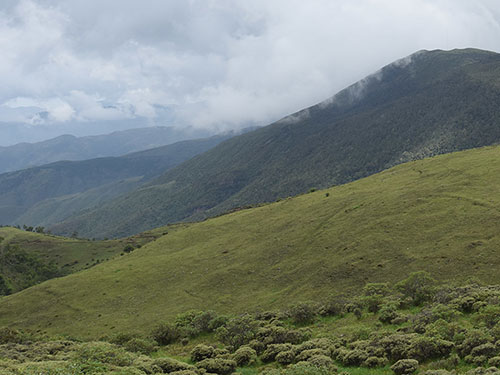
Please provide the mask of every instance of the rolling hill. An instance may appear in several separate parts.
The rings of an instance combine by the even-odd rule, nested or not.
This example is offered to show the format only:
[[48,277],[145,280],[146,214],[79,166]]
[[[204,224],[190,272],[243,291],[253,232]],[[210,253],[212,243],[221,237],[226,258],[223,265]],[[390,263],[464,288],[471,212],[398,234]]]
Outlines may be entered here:
[[91,241],[74,238],[67,238],[21,230],[11,227],[0,227],[0,278],[7,287],[7,291],[2,289],[0,280],[0,295],[18,291],[51,278],[63,276],[80,270],[89,268],[109,259],[123,252],[128,244],[134,248],[143,245],[157,238],[160,233],[152,232],[147,232],[140,235],[119,240],[101,241]]
[[498,228],[500,212],[500,147],[485,147],[406,163],[357,181],[250,209],[243,210],[197,223],[178,224],[157,230],[162,236],[132,253],[65,277],[52,280],[0,299],[0,326],[4,325],[78,336],[97,337],[115,332],[139,331],[146,332],[159,322],[192,308],[232,313],[282,307],[297,301],[318,300],[332,295],[355,293],[367,282],[400,281],[413,271],[425,270],[440,281],[462,282],[471,277],[490,284],[500,283],[500,236]]
[[69,234],[76,230],[84,236],[101,238],[123,236],[170,223],[182,221],[194,221],[218,215],[238,207],[273,201],[305,192],[312,188],[323,188],[352,181],[404,162],[439,154],[499,143],[500,137],[500,54],[472,49],[447,51],[421,51],[387,66],[322,103],[294,114],[266,127],[234,138],[172,169],[148,184],[108,202],[95,209],[72,217],[52,228],[56,233]]
[[58,222],[79,211],[93,207],[141,185],[186,160],[213,147],[234,134],[227,134],[204,139],[183,141],[153,149],[134,153],[119,157],[100,158],[81,161],[63,161],[0,175],[0,224],[39,225],[45,226]]
[[205,131],[201,131],[188,128],[184,129],[169,127],[148,127],[114,132],[109,134],[83,137],[77,137],[70,135],[64,135],[44,141],[35,143],[21,143],[10,146],[0,146],[0,173],[18,170],[30,167],[43,165],[63,160],[82,160],[112,156],[117,156],[170,144],[184,140],[207,137],[212,135]]

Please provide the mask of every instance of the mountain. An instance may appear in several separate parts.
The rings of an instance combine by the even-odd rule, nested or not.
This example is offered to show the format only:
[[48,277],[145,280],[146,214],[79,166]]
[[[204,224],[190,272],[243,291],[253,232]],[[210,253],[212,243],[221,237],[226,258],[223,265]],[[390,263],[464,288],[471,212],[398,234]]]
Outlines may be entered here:
[[0,147],[0,173],[18,170],[29,167],[42,165],[63,160],[82,160],[110,156],[117,156],[161,146],[189,139],[208,137],[213,135],[206,131],[196,130],[189,128],[185,129],[170,127],[148,127],[114,132],[110,134],[93,136],[77,137],[70,135],[64,135],[45,141],[34,143],[20,143],[12,146]]
[[234,133],[228,133],[223,135],[202,139],[183,141],[153,149],[134,153],[119,157],[98,158],[82,161],[63,161],[0,175],[0,223],[8,224],[46,225],[57,222],[81,210],[93,207],[120,194],[131,190],[178,164],[213,147],[222,141],[231,137]]
[[76,230],[87,237],[111,237],[128,235],[172,222],[201,220],[238,207],[257,204],[303,193],[312,188],[322,188],[352,181],[404,162],[444,153],[499,143],[500,136],[500,54],[472,49],[447,51],[421,51],[387,66],[374,74],[340,92],[329,100],[296,113],[264,128],[233,138],[167,172],[147,185],[115,199],[91,211],[70,218],[53,228],[56,233],[68,234]]
[[247,209],[197,223],[174,225],[158,230],[161,236],[129,254],[102,263],[90,269],[45,282],[0,300],[0,324],[69,335],[93,337],[132,331],[146,333],[160,322],[193,308],[235,313],[284,307],[298,301],[318,301],[332,295],[357,294],[366,282],[394,282],[404,279],[412,272],[424,270],[440,281],[462,282],[472,277],[489,284],[500,283],[500,235],[498,228],[500,216],[500,169],[500,147],[496,146],[448,154],[404,164],[358,181],[251,209]]

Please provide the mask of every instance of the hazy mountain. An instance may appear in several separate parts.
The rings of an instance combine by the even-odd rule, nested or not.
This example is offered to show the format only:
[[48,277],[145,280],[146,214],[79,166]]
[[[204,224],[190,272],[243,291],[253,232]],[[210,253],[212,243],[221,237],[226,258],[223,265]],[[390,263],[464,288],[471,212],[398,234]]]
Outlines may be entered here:
[[447,51],[422,51],[389,65],[372,75],[342,91],[329,100],[285,118],[271,125],[226,141],[213,149],[178,166],[147,185],[82,215],[74,217],[53,228],[58,232],[68,234],[75,230],[87,236],[122,236],[177,221],[201,219],[221,213],[236,207],[270,201],[304,192],[310,189],[340,184],[366,176],[402,162],[439,154],[497,143],[500,137],[500,54],[472,49]]
[[169,144],[183,140],[207,137],[214,134],[204,130],[195,130],[191,128],[157,127],[148,127],[114,132],[109,134],[92,136],[78,137],[70,135],[64,135],[44,141],[35,143],[21,143],[14,145],[0,148],[0,173],[22,169],[27,167],[41,165],[63,160],[82,160],[100,157],[113,156],[118,156],[137,151],[144,150]]
[[117,157],[98,158],[82,161],[63,161],[13,172],[0,174],[0,223],[9,224],[45,225],[59,221],[80,210],[94,206],[139,186],[172,167],[188,159],[213,147],[222,141],[231,137],[233,133],[202,139],[184,141],[161,147]]

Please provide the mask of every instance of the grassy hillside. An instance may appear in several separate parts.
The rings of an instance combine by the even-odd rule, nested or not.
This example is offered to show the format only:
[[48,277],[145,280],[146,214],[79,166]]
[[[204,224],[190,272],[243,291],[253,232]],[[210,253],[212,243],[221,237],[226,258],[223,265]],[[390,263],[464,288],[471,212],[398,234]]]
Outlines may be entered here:
[[122,193],[128,192],[186,160],[213,147],[233,134],[226,134],[209,138],[178,142],[170,145],[117,157],[100,158],[81,161],[64,161],[0,175],[0,224],[25,224],[35,226],[52,224],[88,208],[93,208]]
[[328,101],[297,113],[262,129],[226,141],[210,151],[176,167],[148,185],[116,199],[92,211],[71,218],[53,228],[57,233],[67,234],[77,229],[87,237],[103,237],[122,236],[174,222],[198,220],[219,214],[236,207],[270,201],[306,192],[311,188],[323,188],[361,178],[403,162],[449,152],[499,143],[500,137],[500,54],[470,49],[465,50],[421,52],[390,65],[341,92]]
[[[105,241],[91,241],[72,238],[67,238],[31,232],[9,227],[0,227],[0,275],[12,293],[54,277],[66,275],[84,269],[89,268],[99,263],[110,259],[122,253],[127,245],[137,248],[158,237],[158,234],[153,231],[125,239]],[[4,294],[5,290],[0,290],[0,294]]]
[[488,147],[407,163],[352,183],[191,224],[181,224],[158,230],[163,236],[130,254],[69,276],[49,281],[0,300],[0,325],[9,325],[79,335],[98,336],[116,331],[149,330],[153,323],[192,308],[234,312],[280,307],[295,301],[312,299],[317,300],[330,295],[356,291],[367,282],[399,281],[413,271],[426,270],[439,280],[463,280],[474,277],[491,284],[500,282],[499,232],[500,204],[500,147]]

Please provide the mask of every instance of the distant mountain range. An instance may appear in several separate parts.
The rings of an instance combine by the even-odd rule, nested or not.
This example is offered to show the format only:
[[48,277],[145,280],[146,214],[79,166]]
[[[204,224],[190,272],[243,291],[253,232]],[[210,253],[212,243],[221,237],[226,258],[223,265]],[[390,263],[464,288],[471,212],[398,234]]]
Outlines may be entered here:
[[87,237],[110,237],[123,236],[174,222],[200,220],[242,206],[253,205],[303,193],[311,189],[341,184],[370,175],[397,164],[434,155],[494,144],[500,142],[500,55],[492,52],[470,49],[447,51],[421,51],[387,66],[374,74],[347,88],[328,100],[294,114],[266,127],[233,138],[204,153],[185,162],[139,188],[102,203],[96,208],[74,216],[52,227],[56,233],[69,234],[75,231]]
[[29,167],[42,165],[63,160],[84,160],[94,158],[110,156],[118,156],[133,152],[139,151],[174,143],[183,140],[208,137],[214,135],[212,132],[190,128],[160,127],[148,127],[115,132],[103,135],[77,137],[70,135],[64,135],[45,141],[34,143],[21,143],[14,145],[0,148],[0,173],[22,169]]
[[161,147],[129,154],[119,157],[109,157],[92,159],[81,161],[62,161],[45,165],[2,174],[0,176],[0,224],[24,224],[45,226],[62,220],[82,210],[94,207],[141,185],[186,160],[211,148],[234,135],[234,132],[202,139],[184,141]]

